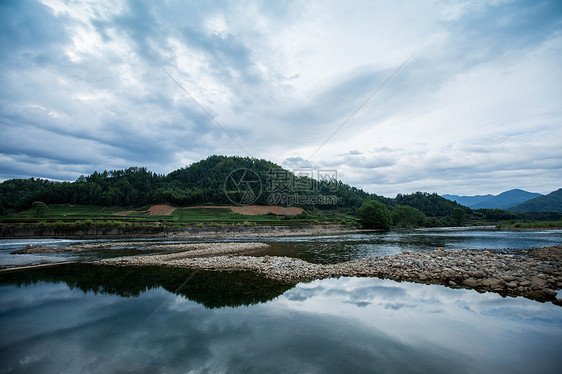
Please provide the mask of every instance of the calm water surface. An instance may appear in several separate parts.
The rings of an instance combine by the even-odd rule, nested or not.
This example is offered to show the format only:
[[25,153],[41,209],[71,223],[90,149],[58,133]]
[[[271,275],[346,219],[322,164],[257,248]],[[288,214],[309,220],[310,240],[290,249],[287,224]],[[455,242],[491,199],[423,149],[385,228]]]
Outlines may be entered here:
[[[356,259],[394,254],[406,251],[428,251],[443,247],[447,249],[498,249],[511,248],[522,249],[558,245],[562,245],[562,230],[535,230],[513,231],[446,229],[422,229],[418,230],[381,233],[374,233],[268,238],[233,238],[227,240],[242,241],[258,241],[270,244],[270,248],[254,253],[254,255],[271,255],[295,257],[316,263],[334,263]],[[146,248],[146,244],[155,241],[159,243],[171,241],[159,240],[137,240],[138,244],[124,248],[113,248],[108,250],[90,251],[77,253],[10,255],[11,251],[22,248],[27,244],[61,246],[84,242],[97,242],[89,240],[36,239],[0,239],[0,266],[8,266],[46,262],[66,261],[72,259],[94,259],[127,255],[144,254],[151,251]],[[205,241],[217,241],[212,238]],[[173,242],[191,242],[186,240]]]
[[391,255],[407,251],[428,251],[443,247],[447,249],[501,249],[510,248],[523,249],[556,245],[562,245],[562,230],[508,231],[486,230],[440,229],[423,229],[419,230],[382,233],[353,234],[269,239],[265,241],[273,247],[262,252],[266,254],[301,258],[313,263],[333,263],[377,256]]
[[562,308],[520,298],[502,298],[498,295],[370,278],[343,278],[288,285],[259,279],[249,273],[212,273],[173,269],[116,269],[84,264],[0,275],[0,373],[102,373],[121,372],[152,373],[413,373],[559,373],[562,366]]
[[[101,373],[124,372],[149,373],[348,373],[559,373],[562,367],[562,308],[521,298],[504,298],[494,294],[370,278],[341,278],[294,284],[286,284],[263,279],[246,272],[220,273],[156,267],[134,268],[114,268],[83,263],[0,274],[0,373]],[[345,235],[250,239],[268,242],[271,248],[253,254],[293,256],[315,262],[329,263],[414,250],[481,248],[526,248],[562,244],[562,231],[415,230],[417,231]],[[82,241],[52,239],[30,240],[0,240],[0,265],[100,258],[151,252],[145,240],[126,247],[67,254],[9,255],[10,251],[29,244],[65,246]]]

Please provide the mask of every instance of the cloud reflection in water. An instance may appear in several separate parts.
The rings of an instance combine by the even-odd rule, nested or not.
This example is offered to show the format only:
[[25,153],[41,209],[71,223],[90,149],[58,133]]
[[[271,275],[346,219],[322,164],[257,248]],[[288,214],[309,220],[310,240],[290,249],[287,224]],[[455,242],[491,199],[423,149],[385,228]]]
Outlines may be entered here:
[[[137,297],[130,298],[79,291],[44,282],[25,287],[5,286],[0,287],[1,317],[4,332],[0,352],[5,370],[51,373],[65,371],[124,372],[291,372],[332,373],[351,372],[427,372],[435,373],[506,372],[554,372],[561,365],[562,309],[551,304],[544,304],[520,298],[502,298],[498,295],[368,278],[339,278],[300,284],[269,302],[247,306],[209,309],[182,296],[173,296],[162,288],[151,289]],[[151,317],[154,310],[164,303],[165,307]],[[33,294],[36,302],[28,302]]]

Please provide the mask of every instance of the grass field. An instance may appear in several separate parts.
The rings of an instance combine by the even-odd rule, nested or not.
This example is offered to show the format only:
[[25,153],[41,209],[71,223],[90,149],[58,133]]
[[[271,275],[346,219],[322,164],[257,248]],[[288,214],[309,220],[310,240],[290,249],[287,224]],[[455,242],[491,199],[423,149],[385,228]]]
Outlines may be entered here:
[[[233,212],[229,209],[211,208],[178,208],[169,215],[148,215],[147,210],[151,206],[146,206],[134,208],[128,207],[106,207],[83,205],[50,205],[48,211],[43,214],[38,214],[35,208],[1,217],[0,222],[4,223],[25,224],[69,224],[78,222],[87,221],[94,225],[108,225],[117,226],[121,224],[134,224],[163,225],[174,227],[229,224],[248,225],[286,225],[328,222],[350,223],[355,222],[353,218],[345,215],[332,213],[327,215],[320,213],[310,215],[290,216],[282,216],[270,214],[262,215],[244,215]],[[117,212],[133,211],[125,215],[116,215]]]

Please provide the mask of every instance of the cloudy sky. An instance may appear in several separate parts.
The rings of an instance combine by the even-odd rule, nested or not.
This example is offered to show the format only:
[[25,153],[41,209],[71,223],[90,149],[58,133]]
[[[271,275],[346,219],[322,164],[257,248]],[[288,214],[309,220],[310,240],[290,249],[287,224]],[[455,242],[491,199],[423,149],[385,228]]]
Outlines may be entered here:
[[498,193],[515,187],[545,194],[562,186],[562,1],[234,1],[230,2],[148,1],[0,1],[0,179],[38,177],[68,181],[97,170],[143,166],[163,174],[215,154],[249,156],[271,160],[288,168],[336,169],[342,181],[387,196],[418,191],[465,194]]

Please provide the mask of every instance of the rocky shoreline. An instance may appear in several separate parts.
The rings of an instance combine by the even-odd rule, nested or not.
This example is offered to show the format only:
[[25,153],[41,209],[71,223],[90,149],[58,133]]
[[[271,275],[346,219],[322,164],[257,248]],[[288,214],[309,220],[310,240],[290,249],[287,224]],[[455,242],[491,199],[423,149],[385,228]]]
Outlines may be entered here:
[[328,235],[374,231],[372,230],[364,230],[341,224],[317,224],[241,226],[237,224],[216,226],[212,225],[200,227],[196,226],[177,228],[167,228],[162,226],[106,228],[102,227],[93,227],[86,229],[73,229],[57,230],[52,227],[45,227],[33,226],[20,228],[17,224],[0,224],[0,237],[5,239],[12,238],[45,238],[43,237],[66,239],[121,239],[125,238],[134,239],[156,239],[154,238],[177,240],[208,239],[222,239],[238,237],[277,237],[311,235]]
[[35,245],[29,244],[22,248],[17,250],[12,251],[10,254],[34,254],[51,253],[70,252],[74,252],[83,250],[84,248],[77,246],[71,246],[73,247],[65,246],[49,246]]
[[[189,255],[184,252],[180,253],[182,257],[190,257],[214,255],[218,255],[226,253],[240,253],[241,251],[256,250],[270,247],[266,244],[253,242],[249,243],[180,243],[155,244],[148,242],[118,242],[88,243],[78,244],[71,246],[50,246],[34,245],[30,244],[20,249],[10,252],[10,254],[36,254],[51,253],[78,252],[86,250],[95,250],[119,247],[138,247],[147,250],[160,250],[189,251]],[[160,255],[163,256],[169,256],[174,257],[174,253],[170,255]]]
[[227,238],[245,238],[268,237],[281,237],[298,236],[325,235],[344,234],[364,232],[371,232],[377,230],[366,230],[353,228],[347,225],[331,224],[319,225],[287,225],[271,226],[261,225],[244,227],[240,226],[213,227],[187,228],[167,233],[166,237],[173,240]]
[[231,255],[268,247],[265,243],[205,243],[206,248],[193,248],[188,251],[162,255],[137,256],[100,260],[98,264],[118,266],[143,266],[154,265],[218,271],[249,270],[268,278],[284,282],[294,282],[345,276],[374,277],[428,284],[439,284],[454,288],[474,289],[483,292],[494,292],[504,296],[520,296],[539,301],[551,301],[558,305],[562,305],[562,300],[556,298],[558,290],[562,288],[562,246],[558,246],[512,252],[508,251],[474,250],[439,250],[428,252],[405,252],[395,255],[363,259],[328,265],[316,264],[293,258],[268,256],[260,257]]

